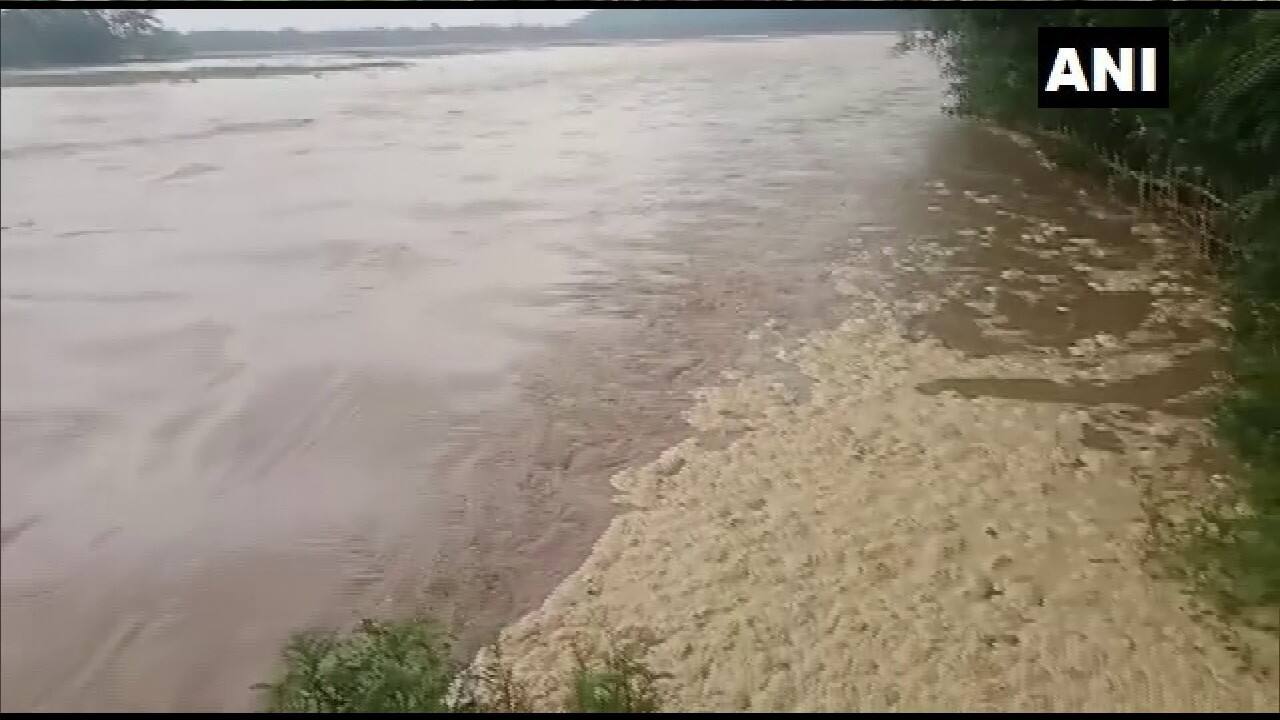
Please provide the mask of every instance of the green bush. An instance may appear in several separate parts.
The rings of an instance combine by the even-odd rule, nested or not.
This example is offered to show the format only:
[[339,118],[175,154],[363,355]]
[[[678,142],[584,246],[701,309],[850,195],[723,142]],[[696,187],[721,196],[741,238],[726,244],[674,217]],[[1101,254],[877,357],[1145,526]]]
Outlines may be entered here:
[[278,712],[441,712],[450,710],[449,694],[458,672],[449,659],[449,643],[429,621],[390,623],[364,620],[355,631],[344,637],[332,632],[313,632],[296,635],[283,651],[287,671],[278,682],[269,686],[268,710]]
[[[284,672],[276,682],[259,686],[267,691],[266,709],[270,712],[528,712],[533,708],[528,691],[515,677],[497,645],[491,648],[491,661],[475,672],[451,660],[451,646],[447,637],[432,620],[422,618],[399,622],[363,621],[351,633],[313,632],[297,634],[284,649]],[[575,668],[565,680],[564,709],[573,713],[656,712],[659,708],[656,675],[639,660],[644,647],[637,643],[621,643],[596,657],[574,646]]]

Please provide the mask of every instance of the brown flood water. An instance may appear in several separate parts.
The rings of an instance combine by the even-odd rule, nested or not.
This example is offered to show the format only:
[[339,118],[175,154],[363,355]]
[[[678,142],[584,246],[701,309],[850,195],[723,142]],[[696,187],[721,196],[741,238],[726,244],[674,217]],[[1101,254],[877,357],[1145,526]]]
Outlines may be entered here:
[[[849,258],[854,233],[874,244],[882,226],[922,235],[987,224],[991,210],[959,189],[995,194],[1037,218],[1080,212],[1075,189],[1010,141],[940,114],[942,84],[928,58],[892,58],[889,34],[536,50],[426,59],[399,69],[172,84],[3,89],[1,254],[3,710],[250,710],[289,632],[425,611],[447,620],[468,653],[532,608],[582,563],[614,513],[609,476],[685,438],[692,390],[773,365],[776,343],[834,325],[841,315],[832,269]],[[998,353],[1011,342],[1060,349],[1101,332],[1124,334],[1148,314],[1145,297],[1108,293],[1065,315],[1053,303],[1085,301],[1080,279],[1066,281],[1049,307],[1008,294],[983,314],[964,302],[914,319],[913,330],[975,355]],[[1098,388],[958,377],[920,390],[1086,404]],[[980,244],[951,260],[975,294],[1012,265],[1035,273],[1036,254],[1013,255]],[[1096,239],[1127,235],[1129,223],[1079,217]],[[1170,381],[1197,388],[1212,374],[1213,357]],[[1132,387],[1130,403],[1159,403],[1172,389]],[[902,296],[934,281],[903,276],[883,290]],[[932,180],[946,180],[956,195],[936,199]]]

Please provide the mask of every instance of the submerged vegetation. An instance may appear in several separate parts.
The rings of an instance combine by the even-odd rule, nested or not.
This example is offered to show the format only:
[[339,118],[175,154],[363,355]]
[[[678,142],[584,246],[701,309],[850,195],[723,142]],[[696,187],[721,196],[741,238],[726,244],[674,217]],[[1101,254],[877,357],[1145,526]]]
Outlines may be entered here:
[[[1180,10],[1165,8],[1131,10],[1079,10],[942,10],[929,12],[929,29],[909,38],[908,45],[932,51],[942,63],[957,114],[985,118],[1020,131],[1048,131],[1068,139],[1078,150],[1106,158],[1169,186],[1192,187],[1217,204],[1204,229],[1224,240],[1212,260],[1224,278],[1233,307],[1233,384],[1221,403],[1216,424],[1220,437],[1234,450],[1239,467],[1232,499],[1208,513],[1186,541],[1182,569],[1229,611],[1280,608],[1280,12],[1248,9]],[[1169,26],[1171,47],[1171,107],[1167,109],[1038,109],[1036,98],[1036,47],[1038,26]]]

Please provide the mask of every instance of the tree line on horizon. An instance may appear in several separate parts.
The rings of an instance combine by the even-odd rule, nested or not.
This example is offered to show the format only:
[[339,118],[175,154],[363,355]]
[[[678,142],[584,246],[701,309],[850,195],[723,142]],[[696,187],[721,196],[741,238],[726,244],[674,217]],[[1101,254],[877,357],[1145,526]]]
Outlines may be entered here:
[[889,31],[906,29],[911,22],[911,13],[894,9],[790,8],[742,9],[712,8],[650,9],[634,8],[593,10],[569,25],[551,26],[536,25],[372,28],[343,30],[303,31],[291,28],[276,30],[214,30],[179,32],[164,28],[152,10],[27,9],[0,10],[0,66],[12,68],[97,64],[135,60],[173,59],[198,55],[317,51],[324,50],[428,46],[442,44],[517,44],[629,39],[655,39],[792,32]]

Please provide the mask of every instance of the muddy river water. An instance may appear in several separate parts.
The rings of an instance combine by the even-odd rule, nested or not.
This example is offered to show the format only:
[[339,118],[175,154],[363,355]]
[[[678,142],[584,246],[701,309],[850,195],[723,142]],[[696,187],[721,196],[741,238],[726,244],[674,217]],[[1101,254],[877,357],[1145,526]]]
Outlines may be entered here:
[[[695,390],[766,375],[795,408],[823,388],[822,361],[790,368],[778,348],[837,326],[859,311],[948,356],[891,387],[915,387],[900,413],[865,397],[863,406],[886,427],[929,425],[928,398],[981,399],[1082,413],[1091,445],[1062,462],[1140,478],[1145,466],[1122,464],[1124,432],[1171,417],[1165,436],[1199,437],[1175,423],[1203,416],[1202,388],[1214,377],[1215,304],[1167,252],[1177,241],[1132,231],[1139,218],[1087,196],[1015,140],[940,113],[943,86],[930,59],[892,56],[892,35],[864,35],[528,50],[414,60],[405,67],[272,77],[3,90],[0,331],[2,382],[2,703],[4,710],[251,709],[291,631],[345,625],[362,616],[430,612],[453,627],[465,655],[561,590],[513,635],[515,648],[573,623],[555,605],[615,604],[634,621],[645,596],[665,606],[652,620],[678,643],[682,632],[711,633],[674,575],[696,583],[719,541],[709,501],[695,492],[676,503],[705,530],[638,520],[627,527],[685,542],[684,562],[661,568],[612,561],[630,581],[584,591],[583,564],[609,560],[619,509],[662,504],[663,488],[609,479],[651,461],[696,430],[702,453],[730,452],[767,424]],[[675,695],[690,707],[798,708],[795,688],[826,676],[782,654],[725,679],[706,669]],[[918,553],[894,525],[868,537],[865,582],[893,589],[895,553]],[[938,502],[878,506],[877,519],[946,517],[957,527],[999,514],[986,505],[958,518]],[[1079,506],[1115,510],[1101,538],[1129,537],[1137,496],[1104,492]],[[821,686],[819,707],[902,707],[887,688],[842,695],[835,680]],[[1043,562],[1141,578],[1136,559],[1118,551],[1102,558],[1054,555]],[[1245,673],[1208,701],[1254,709],[1275,701]],[[788,505],[708,482],[721,502],[802,512],[822,494]],[[960,536],[924,551],[1003,565],[1009,550],[965,550]],[[1020,353],[1077,363],[1049,369],[970,367]],[[905,372],[912,353],[875,335],[866,355]],[[677,671],[716,648],[680,651],[672,645],[656,657]],[[964,705],[942,691],[917,696],[902,688],[915,707]],[[911,615],[835,607],[830,611],[905,624]],[[909,484],[901,449],[870,447]],[[752,602],[765,605],[787,581],[771,563],[771,580]],[[1017,630],[1001,630],[973,641],[1000,652]],[[692,480],[712,456],[689,453],[678,463]],[[858,672],[881,683],[894,674],[892,661]],[[811,587],[796,570],[803,593],[852,594],[850,587]],[[853,629],[789,620],[831,638]],[[1097,573],[1071,587],[1107,587],[1116,577]],[[1195,314],[1150,291],[1161,281]],[[755,641],[785,645],[786,632],[773,627]],[[723,578],[697,585],[750,594]],[[1028,499],[1009,496],[1010,505],[1038,518]],[[765,681],[800,673],[786,692]],[[976,527],[971,544],[1007,529]],[[829,663],[848,644],[818,652]],[[927,457],[934,470],[957,458]]]

